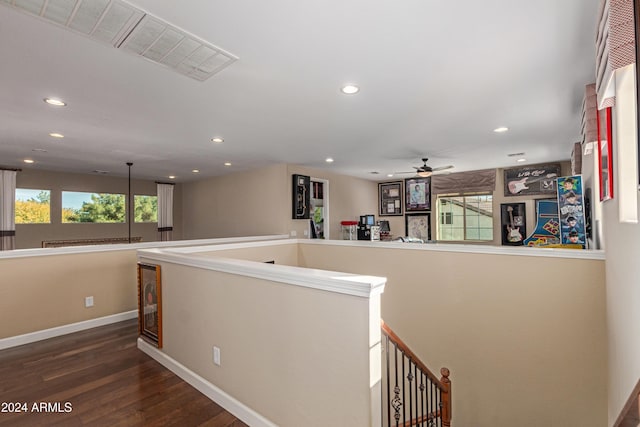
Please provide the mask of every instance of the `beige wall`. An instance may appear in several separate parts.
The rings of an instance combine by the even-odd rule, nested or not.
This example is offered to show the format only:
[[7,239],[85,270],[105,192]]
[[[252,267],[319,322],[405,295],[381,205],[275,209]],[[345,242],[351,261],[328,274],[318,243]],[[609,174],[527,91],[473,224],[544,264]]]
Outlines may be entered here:
[[329,203],[330,239],[341,239],[340,220],[358,220],[360,214],[377,213],[377,183],[365,180],[300,166],[280,164],[248,172],[237,173],[186,184],[183,190],[183,226],[185,238],[227,237],[249,235],[278,234],[291,234],[293,230],[298,238],[308,238],[309,220],[291,220],[291,202],[292,174],[302,174],[329,181]]
[[607,309],[609,340],[609,427],[613,424],[640,378],[640,294],[639,280],[640,276],[640,224],[619,223],[619,180],[638,180],[633,176],[623,177],[617,174],[616,165],[618,164],[619,148],[625,144],[637,144],[636,130],[634,126],[618,128],[615,124],[626,119],[635,124],[635,68],[631,67],[616,71],[616,104],[613,121],[614,167],[614,199],[602,203],[603,219],[603,232],[606,251]]
[[213,257],[221,257],[239,259],[251,261],[262,262],[275,261],[275,264],[279,265],[298,266],[298,250],[296,245],[290,244],[285,245],[271,246],[266,251],[264,247],[253,247],[223,250],[208,252],[201,252],[197,254],[198,256]]
[[[281,427],[314,426],[372,426],[369,381],[369,299],[206,270],[161,263],[163,278],[163,352],[268,419]],[[214,365],[212,359],[213,345],[221,349],[221,366]]]
[[[128,178],[124,178],[92,174],[76,174],[26,169],[17,173],[16,184],[17,188],[42,189],[51,191],[51,224],[16,224],[16,249],[41,247],[42,240],[56,240],[94,238],[123,237],[128,237],[128,224],[61,224],[61,191],[98,192],[128,194]],[[131,229],[132,236],[141,236],[143,241],[157,241],[157,223],[133,223]],[[182,239],[180,226],[181,222],[181,194],[180,185],[176,185],[174,192],[174,239]],[[157,189],[155,181],[132,180],[131,189],[133,194],[156,195]]]
[[383,249],[380,243],[370,248],[300,244],[300,264],[308,267],[382,276],[388,279],[382,299],[382,317],[435,373],[443,366],[450,368],[453,385],[453,425],[463,427],[537,427],[541,426],[584,427],[601,427],[606,424],[607,403],[607,360],[604,262],[600,260],[583,260],[540,257],[479,254],[405,249]]
[[286,165],[280,164],[241,173],[236,173],[189,183],[183,184],[183,234],[185,239],[275,234],[288,234],[287,220],[290,216],[290,199],[286,192]]
[[[129,311],[137,309],[136,250],[122,250],[120,251],[98,252],[80,254],[58,255],[0,259],[0,339]],[[84,305],[86,296],[93,296],[95,306],[86,309]]]
[[340,222],[344,220],[359,220],[359,215],[370,214],[378,215],[377,190],[378,186],[376,182],[333,173],[322,170],[293,165],[287,165],[287,185],[288,205],[287,217],[290,230],[295,230],[298,238],[305,238],[304,232],[308,230],[310,220],[291,220],[291,202],[292,174],[301,174],[310,176],[314,178],[325,179],[329,181],[329,213],[330,225],[329,238],[334,240],[342,238]]

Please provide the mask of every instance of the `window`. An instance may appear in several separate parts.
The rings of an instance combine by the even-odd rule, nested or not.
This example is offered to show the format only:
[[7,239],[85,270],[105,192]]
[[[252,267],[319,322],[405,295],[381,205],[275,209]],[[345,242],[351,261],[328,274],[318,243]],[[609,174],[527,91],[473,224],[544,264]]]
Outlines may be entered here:
[[62,191],[62,223],[125,223],[125,194],[93,193]]
[[479,195],[453,196],[439,196],[437,200],[438,215],[440,219],[438,226],[438,240],[447,241],[493,241],[493,220],[492,195],[486,194]]
[[157,196],[143,195],[134,195],[134,221],[138,223],[157,222]]
[[452,225],[453,223],[453,217],[452,212],[440,212],[440,223],[444,225]]
[[50,190],[32,189],[16,189],[15,198],[15,224],[29,224],[50,223]]

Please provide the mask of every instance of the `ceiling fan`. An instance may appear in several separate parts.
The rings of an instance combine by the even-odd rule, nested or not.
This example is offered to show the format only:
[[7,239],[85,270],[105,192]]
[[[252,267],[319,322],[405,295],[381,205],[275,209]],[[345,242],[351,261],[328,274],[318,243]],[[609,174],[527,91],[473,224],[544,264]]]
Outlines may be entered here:
[[[427,165],[428,158],[422,158],[423,165],[418,167],[413,166],[415,167],[417,176],[423,177],[427,177],[431,176],[435,172],[437,172],[453,168],[453,165],[449,165],[438,167],[433,168]],[[413,173],[413,171],[409,172],[396,172],[396,174],[402,174]]]

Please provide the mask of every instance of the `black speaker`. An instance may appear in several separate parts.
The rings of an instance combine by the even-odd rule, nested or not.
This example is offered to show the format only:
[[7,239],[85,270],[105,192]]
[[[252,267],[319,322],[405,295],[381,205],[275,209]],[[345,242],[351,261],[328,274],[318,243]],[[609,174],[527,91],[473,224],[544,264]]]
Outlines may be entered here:
[[292,174],[292,219],[310,219],[310,177],[304,175]]

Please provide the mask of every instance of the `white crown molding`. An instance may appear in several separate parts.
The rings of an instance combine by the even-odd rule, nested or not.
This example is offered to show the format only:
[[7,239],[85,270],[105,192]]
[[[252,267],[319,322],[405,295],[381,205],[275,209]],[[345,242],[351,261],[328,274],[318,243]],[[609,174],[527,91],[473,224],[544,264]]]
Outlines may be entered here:
[[605,252],[602,250],[590,250],[536,247],[514,246],[498,246],[475,244],[425,243],[427,244],[414,243],[378,241],[359,241],[335,240],[327,241],[310,239],[297,241],[302,244],[344,246],[370,248],[383,248],[387,249],[391,248],[407,250],[446,252],[469,253],[499,255],[539,257],[560,258],[580,259],[595,260],[605,260]]
[[176,247],[212,245],[250,242],[264,240],[272,241],[282,239],[288,239],[289,235],[266,235],[262,236],[256,236],[208,239],[168,241],[159,241],[139,243],[135,243],[76,246],[53,248],[45,248],[19,249],[7,251],[0,251],[0,259],[17,258],[40,256],[65,255],[69,254],[103,252],[127,250],[135,250],[153,248]]
[[[165,249],[138,250],[139,261],[151,263],[164,262],[250,277],[332,292],[368,298],[382,293],[387,279],[383,277],[361,275],[273,264],[219,257],[214,258],[206,257],[199,257],[196,253],[182,254],[180,250]],[[285,244],[297,245],[299,240],[290,240],[286,241],[253,243],[247,245],[224,245],[212,247],[201,247],[199,251],[213,251],[229,249],[237,247],[278,246]]]

